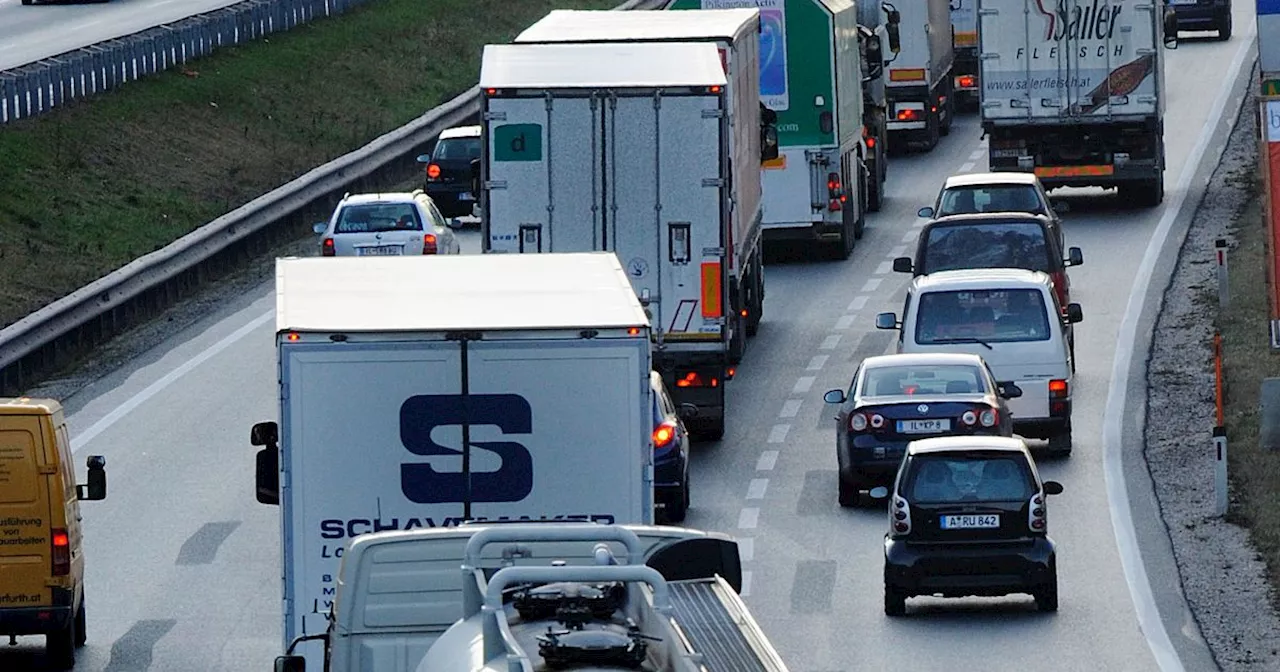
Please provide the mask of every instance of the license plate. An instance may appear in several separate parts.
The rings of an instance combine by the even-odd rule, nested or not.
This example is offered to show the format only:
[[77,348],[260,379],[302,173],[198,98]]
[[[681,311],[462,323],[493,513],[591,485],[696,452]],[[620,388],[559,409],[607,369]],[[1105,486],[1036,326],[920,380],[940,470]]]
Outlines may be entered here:
[[474,201],[475,199],[471,193],[467,192],[463,192],[458,195],[458,201]]
[[402,246],[375,246],[373,247],[365,247],[357,248],[358,256],[394,256],[402,254]]
[[1171,4],[1178,5],[1193,5],[1197,4],[1198,0],[1172,0]]
[[993,514],[985,515],[947,515],[941,517],[941,529],[990,529],[999,527],[999,515]]
[[951,427],[949,419],[925,419],[923,420],[909,420],[897,422],[897,429],[899,433],[932,433],[949,431]]

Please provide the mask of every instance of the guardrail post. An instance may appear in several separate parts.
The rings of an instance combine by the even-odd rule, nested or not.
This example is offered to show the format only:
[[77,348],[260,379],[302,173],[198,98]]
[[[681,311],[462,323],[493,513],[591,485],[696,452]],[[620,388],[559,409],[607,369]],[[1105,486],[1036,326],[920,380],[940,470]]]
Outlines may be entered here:
[[1217,268],[1217,278],[1219,305],[1220,309],[1226,309],[1229,304],[1229,292],[1227,252],[1228,246],[1226,238],[1219,238],[1215,240],[1215,248]]

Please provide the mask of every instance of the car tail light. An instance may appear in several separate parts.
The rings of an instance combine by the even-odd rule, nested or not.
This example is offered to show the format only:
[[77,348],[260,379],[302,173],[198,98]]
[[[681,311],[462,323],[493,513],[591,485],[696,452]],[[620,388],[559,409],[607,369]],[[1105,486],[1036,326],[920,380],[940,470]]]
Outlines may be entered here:
[[335,244],[333,238],[325,238],[322,242],[322,256],[331,257],[336,255]]
[[691,371],[676,379],[676,386],[681,388],[700,387],[718,387],[719,380],[715,376],[704,377],[699,372]]
[[1043,494],[1037,493],[1030,499],[1029,503],[1028,524],[1033,533],[1045,533],[1047,530],[1047,518]]
[[842,210],[842,203],[847,199],[843,193],[842,182],[838,173],[833,172],[828,174],[828,185],[829,199],[828,210],[834,212]]
[[653,442],[655,448],[664,448],[671,444],[675,437],[676,431],[676,427],[674,423],[670,421],[665,421],[657,426],[652,434]]
[[1065,307],[1068,303],[1067,298],[1067,280],[1065,271],[1058,271],[1051,274],[1052,282],[1054,290],[1060,304]]
[[898,121],[915,121],[918,117],[919,111],[914,109],[904,109],[898,111],[896,117]]
[[990,428],[996,425],[999,420],[998,409],[988,409],[981,412],[979,416],[979,421],[982,426]]
[[903,536],[909,534],[912,528],[911,514],[909,506],[906,500],[895,495],[890,506],[889,512],[891,529],[894,536]]
[[437,236],[432,233],[424,234],[422,254],[424,255],[437,254],[438,249],[437,244]]
[[1069,388],[1067,380],[1058,379],[1054,379],[1049,381],[1048,387],[1050,399],[1062,399],[1069,396]]
[[874,149],[876,145],[876,137],[866,137],[866,146],[870,149]]
[[869,423],[872,429],[879,429],[885,426],[885,419],[882,415],[873,413],[869,418]]
[[432,163],[426,167],[426,174],[429,181],[434,181],[440,178],[441,174],[441,169],[439,165]]
[[70,574],[70,558],[69,537],[66,529],[60,528],[53,528],[51,540],[52,575],[57,576],[65,576]]
[[852,413],[849,419],[849,427],[851,431],[858,432],[865,431],[868,426],[868,419],[866,415],[862,413]]
[[962,423],[968,426],[972,426],[978,423],[978,415],[974,411],[970,410],[964,412],[961,417]]

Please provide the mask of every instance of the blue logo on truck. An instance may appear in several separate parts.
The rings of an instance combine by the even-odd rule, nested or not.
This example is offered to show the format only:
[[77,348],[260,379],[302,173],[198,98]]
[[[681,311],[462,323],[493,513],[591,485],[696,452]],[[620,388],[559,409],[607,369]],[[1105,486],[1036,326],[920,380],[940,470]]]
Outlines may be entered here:
[[[496,425],[503,434],[530,434],[532,430],[532,409],[527,399],[515,394],[471,394],[467,399],[470,408],[469,419],[462,395],[420,395],[411,397],[403,403],[400,411],[401,439],[405,448],[419,456],[462,456],[461,450],[440,445],[431,439],[431,433],[436,427],[458,426],[469,420],[469,425]],[[471,442],[472,448],[491,452],[501,458],[501,467],[493,472],[470,472],[471,503],[519,502],[533,491],[532,453],[523,445],[515,442]],[[422,504],[459,503],[466,501],[468,475],[462,472],[442,472],[425,463],[406,463],[401,465],[401,483],[403,495],[411,501]]]

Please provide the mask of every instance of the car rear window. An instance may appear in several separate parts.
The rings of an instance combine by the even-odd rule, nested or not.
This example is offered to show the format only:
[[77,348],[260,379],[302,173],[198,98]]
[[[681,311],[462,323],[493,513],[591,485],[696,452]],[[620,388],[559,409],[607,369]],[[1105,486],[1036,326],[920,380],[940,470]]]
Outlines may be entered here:
[[860,391],[862,396],[883,396],[890,395],[986,393],[985,384],[979,370],[975,367],[964,365],[911,365],[907,366],[888,366],[869,368],[864,373]]
[[31,433],[21,430],[0,430],[0,504],[17,504],[34,502],[37,496],[38,475],[35,460],[35,447],[34,438]]
[[987,185],[981,186],[956,187],[944,190],[937,216],[959,214],[1001,212],[1024,212],[1038,214],[1048,214],[1045,210],[1038,191],[1031,185]]
[[402,230],[422,230],[422,225],[415,207],[409,203],[382,203],[372,204],[347,205],[341,210],[335,232],[339,234],[350,233],[369,233]]
[[940,291],[921,293],[916,309],[915,342],[921,344],[942,344],[968,341],[976,339],[989,343],[1008,342],[1044,341],[1050,338],[1048,314],[1042,293],[1035,289],[1005,289],[1001,290]]
[[1018,268],[1052,273],[1050,249],[1046,242],[1044,226],[1034,222],[993,222],[935,225],[927,229],[921,264],[921,272],[927,274],[941,271],[980,268]]
[[901,491],[911,503],[947,503],[1013,501],[1026,501],[1035,493],[1035,486],[1024,458],[1000,456],[955,454],[927,455],[913,457]]
[[432,158],[438,160],[449,160],[458,159],[467,160],[478,158],[481,152],[480,138],[476,137],[468,138],[453,138],[441,140],[436,144]]

